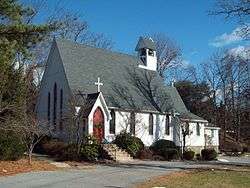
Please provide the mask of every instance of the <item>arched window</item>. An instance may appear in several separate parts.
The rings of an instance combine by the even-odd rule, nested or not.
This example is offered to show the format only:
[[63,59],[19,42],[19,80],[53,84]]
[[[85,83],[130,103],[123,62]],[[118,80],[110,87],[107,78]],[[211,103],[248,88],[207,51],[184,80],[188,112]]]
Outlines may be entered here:
[[111,114],[111,118],[112,118],[110,121],[110,128],[109,131],[110,129],[110,134],[115,134],[115,111],[112,109],[110,113]]
[[54,126],[56,126],[57,114],[57,85],[55,82],[53,92],[54,95],[53,100],[53,122]]
[[63,89],[60,89],[60,122],[59,126],[60,130],[63,130],[63,121],[62,123],[63,119]]
[[166,115],[165,128],[165,134],[168,135],[170,134],[170,124],[169,117],[170,116]]
[[153,115],[151,112],[149,115],[149,135],[153,135]]
[[135,112],[131,112],[130,115],[130,133],[134,135],[135,135]]
[[48,93],[47,104],[47,116],[48,124],[50,121],[50,112],[51,114],[50,109],[51,101],[50,92]]

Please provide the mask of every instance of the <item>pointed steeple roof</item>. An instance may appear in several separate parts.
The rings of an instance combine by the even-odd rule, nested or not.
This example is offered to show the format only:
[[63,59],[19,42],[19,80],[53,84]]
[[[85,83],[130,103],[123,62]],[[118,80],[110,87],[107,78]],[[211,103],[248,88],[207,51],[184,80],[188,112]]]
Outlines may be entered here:
[[145,49],[150,49],[155,51],[156,49],[156,47],[154,41],[150,38],[140,37],[136,47],[135,50],[136,51],[141,50],[139,49],[143,49],[147,48]]

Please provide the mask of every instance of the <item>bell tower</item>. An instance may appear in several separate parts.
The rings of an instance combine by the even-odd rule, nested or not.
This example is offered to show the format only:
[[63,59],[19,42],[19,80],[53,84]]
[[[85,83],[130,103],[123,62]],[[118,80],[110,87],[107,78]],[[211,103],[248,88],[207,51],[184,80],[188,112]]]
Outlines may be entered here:
[[149,69],[147,70],[157,71],[157,64],[156,47],[154,41],[150,38],[148,38],[140,37],[136,47],[135,50],[138,54],[138,57],[142,63],[140,64],[139,65],[140,68]]

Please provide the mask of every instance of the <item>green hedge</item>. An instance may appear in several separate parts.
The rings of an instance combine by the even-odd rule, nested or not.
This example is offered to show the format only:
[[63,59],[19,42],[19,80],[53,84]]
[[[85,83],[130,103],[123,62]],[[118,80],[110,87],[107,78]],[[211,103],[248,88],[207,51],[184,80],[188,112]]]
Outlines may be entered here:
[[150,147],[150,148],[154,153],[154,155],[158,155],[162,156],[165,160],[169,160],[178,159],[180,158],[180,154],[179,147],[177,147],[173,141],[161,139],[153,143]]
[[207,149],[203,149],[201,152],[201,155],[203,160],[215,160],[217,157],[217,151],[216,153],[215,149],[211,148]]
[[140,153],[144,148],[144,145],[140,138],[138,138],[134,136],[129,133],[128,133],[123,132],[116,136],[116,137],[114,141],[115,144],[119,147],[125,150],[132,156],[136,158],[138,158]]
[[100,154],[101,146],[98,141],[97,141],[95,137],[91,136],[86,136],[83,140],[83,142],[80,149],[80,158],[84,160],[92,161],[96,160],[99,156]]
[[19,136],[11,132],[7,131],[2,131],[0,135],[0,160],[16,160],[20,159],[23,155],[25,151],[25,148],[24,143],[23,145]]
[[183,159],[189,160],[193,160],[195,155],[195,152],[191,150],[187,150],[189,151],[184,151],[183,155]]

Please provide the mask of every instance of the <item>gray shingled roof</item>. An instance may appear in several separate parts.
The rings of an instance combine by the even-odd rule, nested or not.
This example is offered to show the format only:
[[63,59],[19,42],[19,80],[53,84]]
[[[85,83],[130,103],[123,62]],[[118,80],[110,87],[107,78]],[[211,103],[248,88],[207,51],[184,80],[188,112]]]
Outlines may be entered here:
[[108,50],[96,48],[80,44],[65,40],[56,40],[56,41],[65,71],[70,86],[73,91],[79,90],[84,93],[94,93],[98,90],[94,83],[95,83],[100,76],[101,82],[105,85],[101,86],[101,90],[108,106],[109,107],[114,107],[124,109],[130,109],[135,107],[140,110],[145,111],[157,111],[155,107],[149,102],[142,92],[138,92],[138,91],[128,78],[129,71],[132,70],[142,74],[147,73],[156,74],[152,87],[158,88],[157,93],[163,93],[166,97],[160,108],[165,112],[174,109],[181,114],[186,114],[190,119],[194,118],[202,121],[203,119],[190,113],[186,108],[180,96],[175,87],[165,85],[160,77],[153,71],[147,71],[137,67],[140,61],[137,57]]
[[76,101],[76,104],[82,107],[82,109],[81,107],[83,117],[88,117],[88,116],[92,109],[100,93],[99,92],[95,93],[85,94],[80,91],[74,93],[74,97]]
[[135,49],[137,51],[141,49],[148,48],[146,49],[156,50],[156,48],[155,44],[152,39],[148,38],[140,37],[137,45]]

